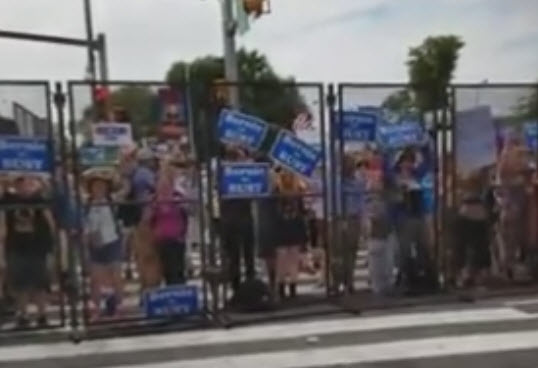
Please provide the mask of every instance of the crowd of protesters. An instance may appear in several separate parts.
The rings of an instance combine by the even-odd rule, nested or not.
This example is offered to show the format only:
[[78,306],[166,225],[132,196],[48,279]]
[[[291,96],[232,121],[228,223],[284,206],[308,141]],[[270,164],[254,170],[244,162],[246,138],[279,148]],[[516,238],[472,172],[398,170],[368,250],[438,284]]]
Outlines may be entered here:
[[535,155],[525,144],[524,140],[516,133],[512,132],[505,139],[499,150],[498,159],[496,164],[478,171],[462,182],[459,190],[460,198],[456,219],[449,230],[458,235],[453,238],[454,248],[452,265],[457,286],[462,287],[473,285],[487,285],[488,281],[493,279],[502,283],[526,283],[537,279],[538,274],[537,251],[538,237],[536,229],[538,228],[538,186]]
[[[434,241],[434,194],[425,182],[431,163],[430,154],[419,147],[406,147],[388,158],[374,148],[344,155],[341,168],[341,195],[334,237],[329,239],[323,194],[324,179],[319,168],[309,180],[279,165],[271,165],[269,197],[258,199],[258,225],[255,229],[252,198],[224,199],[217,203],[211,215],[207,203],[196,205],[204,176],[213,175],[218,178],[218,164],[211,173],[197,174],[197,168],[183,142],[186,131],[174,130],[173,110],[167,116],[167,134],[158,147],[129,147],[121,150],[118,165],[107,168],[89,168],[81,172],[78,181],[60,165],[53,178],[43,179],[29,174],[3,177],[0,188],[2,210],[0,214],[0,302],[12,297],[15,306],[17,326],[26,328],[30,323],[28,305],[33,302],[37,307],[36,324],[47,326],[47,305],[50,301],[52,262],[61,270],[67,270],[67,246],[73,245],[90,279],[89,315],[92,320],[122,315],[125,311],[125,281],[136,276],[141,293],[161,286],[183,284],[189,279],[189,242],[200,243],[200,230],[193,226],[200,216],[211,217],[216,229],[226,275],[225,281],[236,295],[244,283],[265,277],[272,297],[278,301],[297,298],[301,272],[315,275],[319,284],[352,293],[356,288],[357,256],[359,249],[367,250],[370,285],[373,292],[384,295],[402,292],[434,292],[438,287],[440,272]],[[507,140],[492,182],[469,182],[463,193],[453,226],[453,240],[449,245],[453,262],[450,269],[457,287],[484,282],[494,265],[507,278],[515,278],[522,263],[528,272],[536,274],[538,260],[536,227],[538,194],[535,167],[517,139]],[[220,160],[231,162],[267,160],[239,147],[223,145]],[[112,119],[121,122],[129,121],[128,115],[120,108]],[[264,271],[262,276],[256,260],[263,259]],[[76,206],[76,193],[80,193],[80,206]]]

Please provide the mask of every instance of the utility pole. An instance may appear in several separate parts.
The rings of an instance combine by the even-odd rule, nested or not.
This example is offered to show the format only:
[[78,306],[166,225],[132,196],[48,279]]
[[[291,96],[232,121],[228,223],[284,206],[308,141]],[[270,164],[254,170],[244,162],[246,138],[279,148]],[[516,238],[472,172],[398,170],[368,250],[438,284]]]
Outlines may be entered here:
[[100,79],[104,82],[108,81],[108,57],[107,52],[106,37],[103,33],[99,33],[97,37],[97,47],[99,54],[99,63]]
[[[235,38],[237,29],[237,23],[234,18],[233,9],[233,0],[220,0],[222,7],[223,42],[224,46],[224,53],[225,75],[226,82],[233,84],[239,82],[238,73],[238,63],[237,59]],[[239,87],[238,85],[229,85],[229,92],[230,104],[232,108],[239,108],[239,95],[238,91]]]
[[[84,12],[86,31],[86,38],[89,45],[93,42],[93,33],[92,16],[91,5],[90,0],[83,0],[84,4]],[[88,71],[90,76],[90,80],[95,81],[97,76],[95,58],[92,47],[88,47]]]

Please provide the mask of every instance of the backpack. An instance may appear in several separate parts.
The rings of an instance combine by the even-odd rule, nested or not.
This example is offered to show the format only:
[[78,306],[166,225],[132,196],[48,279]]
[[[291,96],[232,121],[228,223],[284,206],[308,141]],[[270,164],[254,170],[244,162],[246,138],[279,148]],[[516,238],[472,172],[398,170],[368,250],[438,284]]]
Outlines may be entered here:
[[241,283],[230,302],[231,306],[236,309],[243,312],[257,312],[268,311],[274,308],[272,301],[273,300],[268,285],[259,279],[255,279],[251,280],[247,280]]
[[171,240],[183,238],[185,237],[187,231],[188,219],[186,212],[181,206],[175,203],[159,203],[153,206],[152,225],[154,234],[157,240]]

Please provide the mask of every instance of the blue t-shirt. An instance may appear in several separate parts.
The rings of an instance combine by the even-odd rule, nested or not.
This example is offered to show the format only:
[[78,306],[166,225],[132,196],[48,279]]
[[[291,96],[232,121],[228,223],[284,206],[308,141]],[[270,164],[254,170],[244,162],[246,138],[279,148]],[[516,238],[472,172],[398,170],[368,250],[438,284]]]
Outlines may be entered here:
[[150,195],[154,192],[156,181],[156,176],[154,172],[150,169],[144,166],[138,166],[135,170],[132,177],[131,183],[135,201],[136,200],[139,201],[147,200]]

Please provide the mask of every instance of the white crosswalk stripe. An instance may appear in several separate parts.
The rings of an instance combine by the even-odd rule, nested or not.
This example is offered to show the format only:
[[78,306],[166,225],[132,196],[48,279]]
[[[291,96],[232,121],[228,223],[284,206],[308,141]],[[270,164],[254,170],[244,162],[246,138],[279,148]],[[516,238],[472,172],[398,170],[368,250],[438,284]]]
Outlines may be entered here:
[[361,363],[387,362],[445,357],[450,360],[455,356],[462,356],[478,354],[508,353],[525,349],[538,349],[538,315],[525,313],[509,307],[490,307],[484,308],[441,311],[412,312],[399,314],[273,324],[227,330],[217,329],[150,336],[116,338],[84,342],[76,346],[68,342],[0,347],[0,367],[46,368],[59,366],[72,367],[197,368],[205,367],[234,368],[261,367],[284,368],[331,367],[336,365],[355,366]]

